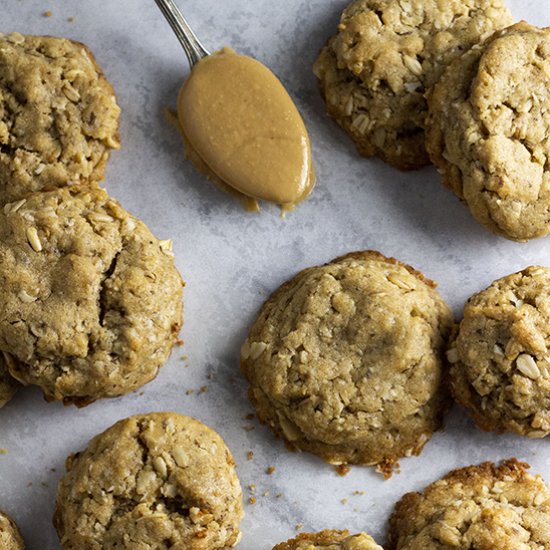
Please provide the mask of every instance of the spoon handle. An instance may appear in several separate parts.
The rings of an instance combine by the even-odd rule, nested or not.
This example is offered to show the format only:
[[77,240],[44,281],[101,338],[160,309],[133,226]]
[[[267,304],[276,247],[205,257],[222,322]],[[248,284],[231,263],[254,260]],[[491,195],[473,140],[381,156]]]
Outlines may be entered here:
[[173,0],[154,0],[172,28],[183,48],[186,54],[191,67],[192,67],[202,58],[211,54],[204,47],[196,36]]

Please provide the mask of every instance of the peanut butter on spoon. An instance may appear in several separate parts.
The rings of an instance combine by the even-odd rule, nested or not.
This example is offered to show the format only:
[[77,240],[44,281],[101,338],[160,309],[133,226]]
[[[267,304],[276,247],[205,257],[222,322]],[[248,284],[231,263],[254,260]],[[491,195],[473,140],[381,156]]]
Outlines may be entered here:
[[237,54],[228,47],[218,52],[203,58],[195,64],[190,75],[181,88],[177,103],[179,124],[192,157],[198,156],[202,164],[214,177],[244,196],[254,199],[251,204],[257,206],[257,200],[264,200],[279,204],[284,211],[290,210],[309,195],[315,180],[311,157],[310,141],[303,121],[294,103],[282,84],[268,68],[253,58]]
[[220,188],[240,199],[248,210],[259,210],[259,199],[280,204],[283,214],[308,196],[315,182],[309,137],[303,121],[295,105],[282,84],[268,68],[250,57],[239,55],[228,47],[211,55],[199,41],[173,0],[155,0],[185,51],[192,69],[191,73],[181,88],[178,99],[178,121],[189,159]]

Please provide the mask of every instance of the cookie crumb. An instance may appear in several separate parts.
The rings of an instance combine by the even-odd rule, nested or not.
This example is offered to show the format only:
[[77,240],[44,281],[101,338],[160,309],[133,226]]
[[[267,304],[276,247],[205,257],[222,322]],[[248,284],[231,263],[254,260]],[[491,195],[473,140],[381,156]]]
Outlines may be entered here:
[[262,493],[262,496],[265,497],[269,496],[269,491],[264,491],[266,492]]
[[0,448],[0,455],[4,455],[8,454],[8,449],[6,448]]
[[191,395],[195,392],[194,391],[193,389],[190,389],[186,390],[185,394],[187,395]]
[[67,20],[69,23],[73,23],[75,21],[75,17],[73,16],[71,16],[67,18]]
[[363,490],[356,490],[352,493],[355,495],[364,495],[365,493],[365,491]]
[[255,496],[250,496],[249,500],[249,504],[253,505],[256,504],[257,501]]
[[296,523],[295,529],[298,531],[302,529],[303,528],[303,524],[302,523],[298,523],[297,525]]
[[198,392],[199,396],[201,394],[207,393],[208,391],[208,386],[205,385],[201,387]]
[[340,499],[342,500],[340,501],[342,505],[346,505],[348,503],[348,499],[346,498],[342,498],[344,499]]
[[338,475],[342,477],[346,476],[350,471],[352,469],[346,464],[341,464],[334,467]]
[[268,475],[272,475],[276,470],[277,469],[273,466],[269,466],[266,470],[266,474]]
[[399,472],[399,462],[390,460],[385,460],[376,466],[376,471],[382,474],[385,480],[390,479],[395,471]]
[[51,10],[45,10],[47,11],[43,12],[43,16],[47,18],[53,17],[52,16],[53,14]]
[[247,454],[247,460],[249,461],[253,460],[254,456],[254,455],[253,451],[248,451]]

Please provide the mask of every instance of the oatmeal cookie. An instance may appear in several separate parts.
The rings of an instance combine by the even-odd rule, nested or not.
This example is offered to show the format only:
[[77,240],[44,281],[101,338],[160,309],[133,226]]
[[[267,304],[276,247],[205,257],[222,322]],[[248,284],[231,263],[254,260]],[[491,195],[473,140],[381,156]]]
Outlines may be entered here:
[[326,103],[328,112],[353,139],[360,154],[368,157],[377,155],[387,162],[401,169],[415,169],[428,164],[429,160],[424,143],[424,122],[427,112],[425,93],[437,81],[447,64],[494,31],[514,23],[502,0],[357,0],[343,11],[337,35],[331,38],[314,65],[314,71]]
[[18,33],[0,34],[0,204],[20,199],[30,192],[77,183],[101,180],[110,150],[119,148],[118,121],[120,111],[112,89],[90,51],[82,44],[67,39],[47,36],[24,36]]
[[456,400],[468,409],[478,425],[484,430],[509,431],[535,438],[545,437],[550,434],[550,362],[548,344],[550,340],[550,269],[534,266],[495,281],[490,287],[470,298],[464,307],[464,317],[450,345],[447,357],[452,364],[451,371],[452,390]]
[[[17,390],[19,386],[19,384],[9,373],[6,362],[6,357],[0,352],[0,408],[7,404],[11,399]],[[9,360],[8,356],[7,360]]]
[[72,186],[29,195],[26,199],[7,204],[0,216],[0,282],[3,290],[0,296],[0,347],[12,360],[7,364],[11,374],[22,383],[40,385],[47,399],[84,405],[98,398],[122,395],[139,387],[154,378],[168,357],[177,337],[182,321],[182,281],[166,243],[155,238],[145,224],[129,214],[102,189],[83,186]]
[[295,538],[279,544],[274,547],[273,550],[374,550],[383,550],[370,536],[365,533],[350,536],[348,531],[325,530],[318,533],[304,533],[299,535]]
[[241,367],[250,383],[249,394],[261,420],[270,424],[275,433],[283,437],[291,449],[309,451],[334,464],[352,463],[379,466],[389,474],[392,465],[401,457],[419,453],[434,431],[441,427],[443,414],[448,404],[447,388],[444,379],[444,345],[452,321],[450,310],[434,289],[435,285],[413,269],[373,251],[348,254],[322,266],[305,269],[277,290],[262,307],[241,350]]
[[427,146],[433,162],[439,168],[444,182],[469,208],[475,218],[492,232],[517,241],[525,241],[550,233],[550,94],[550,28],[539,29],[522,22],[496,34],[482,44],[474,48],[450,65],[428,99],[430,114],[427,121]]
[[231,453],[220,436],[210,428],[195,419],[174,413],[151,413],[122,420],[91,440],[86,450],[68,457],[67,472],[59,483],[54,521],[63,550],[112,550],[116,549],[195,550],[225,549],[234,546],[240,539],[239,523],[242,517],[242,493]]
[[3,550],[24,550],[25,546],[23,540],[15,522],[6,514],[0,511],[0,548]]
[[390,528],[388,550],[442,550],[449,548],[460,550],[550,550],[550,492],[541,477],[531,475],[526,471],[529,466],[511,458],[498,466],[489,462],[452,471],[442,479],[431,484],[421,493],[408,493],[398,503],[390,520]]

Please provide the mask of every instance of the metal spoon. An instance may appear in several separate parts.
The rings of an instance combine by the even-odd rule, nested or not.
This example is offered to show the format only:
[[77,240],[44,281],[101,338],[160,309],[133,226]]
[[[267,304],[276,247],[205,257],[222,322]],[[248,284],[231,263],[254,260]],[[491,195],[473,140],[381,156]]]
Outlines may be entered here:
[[181,44],[188,58],[191,68],[204,57],[210,55],[209,51],[205,49],[183,16],[181,12],[173,0],[155,0],[157,5],[169,23]]

